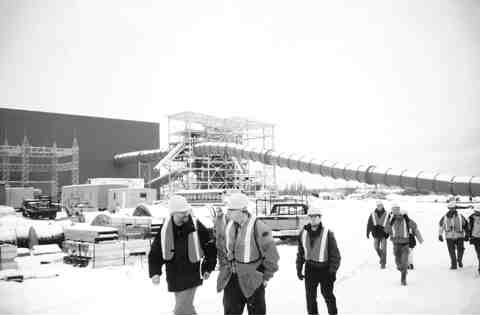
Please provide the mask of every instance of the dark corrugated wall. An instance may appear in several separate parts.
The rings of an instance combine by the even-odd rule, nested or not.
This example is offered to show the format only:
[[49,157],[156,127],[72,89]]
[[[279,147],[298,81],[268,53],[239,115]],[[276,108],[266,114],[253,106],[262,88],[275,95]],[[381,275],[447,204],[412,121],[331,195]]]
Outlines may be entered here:
[[[0,143],[3,144],[6,134],[10,145],[21,145],[25,133],[31,146],[51,146],[55,140],[58,147],[71,147],[75,132],[79,145],[80,183],[84,183],[88,178],[97,177],[137,177],[137,168],[135,164],[121,167],[114,167],[113,157],[116,153],[120,153],[140,150],[155,149],[159,147],[159,127],[158,123],[69,115],[42,112],[0,108]],[[66,173],[60,173],[59,180],[61,185],[71,184],[71,172]],[[42,175],[38,179],[48,179]]]

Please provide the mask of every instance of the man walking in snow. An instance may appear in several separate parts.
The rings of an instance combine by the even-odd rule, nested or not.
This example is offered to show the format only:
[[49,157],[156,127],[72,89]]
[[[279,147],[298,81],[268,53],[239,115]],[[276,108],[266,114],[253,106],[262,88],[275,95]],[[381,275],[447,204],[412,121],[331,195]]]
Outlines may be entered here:
[[392,214],[386,226],[385,230],[390,236],[393,245],[395,260],[398,269],[401,273],[401,285],[407,285],[407,280],[406,282],[407,275],[409,248],[410,239],[409,235],[413,234],[420,243],[423,243],[423,239],[416,223],[403,212],[398,204],[394,204],[392,207]]
[[[318,287],[320,284],[321,293],[326,303],[329,314],[337,314],[337,309],[336,298],[333,292],[336,278],[336,273],[340,265],[341,258],[333,232],[323,225],[321,221],[322,217],[322,213],[321,206],[317,203],[311,205],[308,214],[311,222],[303,227],[299,237],[298,249],[296,263],[297,275],[300,280],[305,280],[306,298],[307,310],[308,314],[318,314],[317,293]],[[305,264],[305,273],[301,272]]]
[[266,314],[265,291],[267,283],[278,269],[279,255],[270,230],[265,224],[253,217],[249,210],[247,196],[241,193],[234,193],[227,199],[227,222],[224,233],[224,241],[217,242],[219,253],[219,273],[217,281],[217,292],[224,291],[223,298],[224,314],[242,314],[246,304],[247,306],[248,314]]
[[213,239],[203,224],[192,217],[190,205],[184,197],[175,195],[170,198],[168,205],[170,217],[165,220],[160,233],[154,238],[148,258],[149,264],[149,274],[153,283],[158,286],[162,272],[162,266],[166,264],[166,278],[169,291],[175,293],[175,303],[174,314],[196,314],[193,302],[196,290],[202,283],[202,279],[207,279],[216,266],[216,247]]
[[474,212],[469,216],[469,235],[470,243],[474,246],[477,256],[479,264],[478,267],[478,271],[480,275],[480,205],[476,205],[474,208]]
[[387,223],[389,215],[386,211],[382,202],[378,200],[376,204],[376,209],[371,213],[368,219],[367,226],[367,238],[369,238],[370,232],[373,236],[373,242],[374,248],[378,255],[380,260],[380,266],[383,270],[386,264],[387,248],[387,241],[388,235],[385,231],[385,226]]
[[463,268],[464,241],[468,240],[468,223],[464,216],[457,211],[458,206],[455,201],[450,201],[447,206],[449,210],[439,221],[439,241],[444,242],[443,234],[444,232],[451,263],[450,269],[457,269],[457,263],[459,268]]

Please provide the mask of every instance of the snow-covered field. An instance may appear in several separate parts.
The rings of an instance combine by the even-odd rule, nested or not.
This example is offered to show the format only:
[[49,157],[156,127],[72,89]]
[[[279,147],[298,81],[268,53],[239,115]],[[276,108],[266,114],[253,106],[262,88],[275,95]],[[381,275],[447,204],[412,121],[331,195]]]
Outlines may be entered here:
[[[365,229],[368,215],[375,205],[373,200],[350,200],[329,202],[329,209],[324,216],[324,222],[335,232],[342,257],[342,261],[335,288],[339,312],[354,314],[480,314],[480,278],[478,274],[478,263],[472,246],[467,242],[463,269],[449,270],[449,260],[445,243],[437,241],[438,221],[446,209],[445,204],[423,202],[415,203],[413,199],[401,200],[400,205],[409,211],[409,216],[417,222],[426,242],[416,247],[414,260],[415,270],[408,273],[408,287],[400,287],[400,274],[395,268],[390,240],[388,246],[387,269],[381,270],[371,240],[365,238]],[[59,274],[52,278],[26,280],[22,283],[0,281],[0,314],[103,314],[107,313],[122,314],[171,314],[173,307],[173,295],[167,292],[165,282],[158,286],[153,286],[148,278],[148,268],[144,259],[139,258],[126,266],[95,269],[74,267],[60,263],[40,265],[39,256],[16,258],[24,273],[43,276]],[[296,278],[295,264],[296,246],[291,244],[279,243],[280,269],[268,285],[266,293],[267,312],[271,314],[306,314],[303,283]],[[199,314],[223,314],[222,295],[215,292],[216,274],[211,276],[197,292],[196,307]],[[319,291],[319,311],[326,315],[327,311]],[[471,211],[464,211],[465,216]]]

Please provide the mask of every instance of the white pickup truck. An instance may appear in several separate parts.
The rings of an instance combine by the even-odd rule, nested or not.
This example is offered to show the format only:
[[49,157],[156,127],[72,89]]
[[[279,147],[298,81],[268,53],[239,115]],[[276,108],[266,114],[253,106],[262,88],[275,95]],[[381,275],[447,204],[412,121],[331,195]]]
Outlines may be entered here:
[[307,213],[308,207],[305,203],[287,202],[285,203],[274,203],[272,206],[269,214],[261,215],[257,216],[257,218],[265,223],[272,231],[272,235],[281,239],[293,238],[297,237],[304,225],[308,223],[308,218]]

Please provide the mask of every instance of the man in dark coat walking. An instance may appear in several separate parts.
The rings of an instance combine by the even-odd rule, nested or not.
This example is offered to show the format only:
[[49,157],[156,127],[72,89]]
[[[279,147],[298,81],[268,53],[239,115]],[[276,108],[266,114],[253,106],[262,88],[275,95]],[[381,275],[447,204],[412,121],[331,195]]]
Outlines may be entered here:
[[[320,283],[321,293],[324,298],[330,315],[337,314],[336,298],[333,292],[336,273],[340,265],[341,258],[333,232],[329,230],[321,223],[322,212],[320,204],[312,204],[308,212],[311,222],[304,226],[299,236],[299,240],[296,264],[297,270],[297,275],[300,280],[305,280],[307,310],[308,314],[318,314],[317,293],[318,286]],[[305,272],[302,273],[303,266],[305,263]]]
[[215,241],[202,223],[191,216],[191,209],[186,199],[181,196],[173,196],[169,201],[168,205],[171,216],[165,220],[160,233],[156,236],[152,244],[148,259],[149,263],[149,274],[154,285],[159,284],[163,265],[166,264],[166,278],[169,291],[175,293],[175,303],[174,314],[196,314],[193,302],[197,287],[201,285],[203,279],[207,279],[216,266],[216,253]]
[[368,239],[371,232],[373,236],[374,240],[374,248],[378,255],[380,260],[380,267],[385,270],[387,251],[387,241],[388,235],[385,231],[385,227],[389,218],[389,215],[386,211],[382,202],[378,200],[376,204],[376,209],[372,212],[368,219],[367,226],[367,230],[366,234]]

